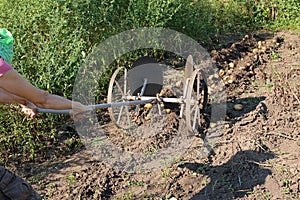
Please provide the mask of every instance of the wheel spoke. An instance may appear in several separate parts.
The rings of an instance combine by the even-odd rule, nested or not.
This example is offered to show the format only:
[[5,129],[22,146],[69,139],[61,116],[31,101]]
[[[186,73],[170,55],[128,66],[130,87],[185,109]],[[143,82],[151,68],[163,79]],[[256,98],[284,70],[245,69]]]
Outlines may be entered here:
[[194,111],[195,109],[196,111],[197,105],[193,105],[192,109],[190,111],[192,114]]
[[194,131],[196,129],[197,119],[198,113],[199,111],[197,107],[195,110],[193,122],[193,127],[192,125]]
[[128,70],[124,69],[124,90],[123,97],[127,92],[127,71]]
[[199,73],[197,73],[197,79],[196,77],[197,81],[196,94],[198,98],[198,94],[201,93],[199,91],[200,81],[199,83],[200,76],[199,78]]
[[124,106],[121,106],[120,109],[117,120],[118,125],[120,123],[121,117],[123,110]]
[[128,106],[125,107],[126,115],[125,123],[127,119],[128,123],[125,124],[125,127],[126,125],[128,129],[131,128],[130,112],[129,111]]
[[124,93],[121,87],[117,81],[115,81],[115,84],[120,92],[121,92],[122,96],[124,96]]

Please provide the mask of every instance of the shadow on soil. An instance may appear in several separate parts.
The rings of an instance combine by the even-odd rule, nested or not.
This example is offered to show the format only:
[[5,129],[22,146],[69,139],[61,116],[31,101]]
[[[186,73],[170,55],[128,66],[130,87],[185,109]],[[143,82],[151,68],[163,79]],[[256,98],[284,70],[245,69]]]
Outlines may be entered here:
[[211,166],[207,164],[197,163],[186,163],[181,165],[180,167],[189,169],[197,173],[208,175],[210,179],[210,183],[202,183],[207,185],[200,192],[191,198],[191,200],[205,199],[209,200],[222,199],[231,199],[244,197],[247,193],[252,191],[255,186],[263,184],[265,180],[268,175],[272,174],[271,170],[264,168],[262,162],[264,162],[275,157],[274,154],[268,153],[263,153],[251,150],[247,150],[245,151],[241,151],[236,154],[227,162],[219,166]]

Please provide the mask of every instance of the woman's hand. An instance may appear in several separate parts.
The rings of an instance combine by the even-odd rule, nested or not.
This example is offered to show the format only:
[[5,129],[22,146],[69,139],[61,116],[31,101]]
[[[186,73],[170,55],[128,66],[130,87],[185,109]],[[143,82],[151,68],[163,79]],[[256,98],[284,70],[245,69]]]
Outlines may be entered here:
[[78,102],[73,102],[72,105],[72,109],[70,114],[72,119],[73,118],[75,120],[77,119],[84,118],[89,114],[92,112],[92,108],[90,106],[84,105]]
[[21,105],[22,107],[22,112],[26,115],[32,118],[32,119],[36,117],[37,115],[37,113],[36,108],[37,108],[33,103],[29,102],[28,101],[26,105]]

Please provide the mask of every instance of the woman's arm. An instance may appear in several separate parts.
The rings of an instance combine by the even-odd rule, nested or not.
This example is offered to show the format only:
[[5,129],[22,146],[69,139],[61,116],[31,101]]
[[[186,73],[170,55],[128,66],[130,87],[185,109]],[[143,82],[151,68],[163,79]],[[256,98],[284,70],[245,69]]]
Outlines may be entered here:
[[18,104],[26,106],[28,104],[28,100],[26,100],[26,99],[13,94],[8,92],[5,90],[1,88],[0,89],[0,104]]
[[8,92],[21,98],[26,99],[31,102],[38,107],[51,109],[64,110],[73,110],[73,114],[89,111],[90,107],[83,105],[78,102],[72,102],[72,101],[57,95],[49,94],[49,93],[34,86],[30,83],[24,78],[15,70],[11,69],[4,74],[0,79],[0,87]]
[[36,106],[32,103],[28,101],[28,100],[18,96],[10,93],[1,88],[0,89],[0,104],[18,104],[22,106],[22,112],[26,115],[32,118],[34,118],[37,114],[36,110]]

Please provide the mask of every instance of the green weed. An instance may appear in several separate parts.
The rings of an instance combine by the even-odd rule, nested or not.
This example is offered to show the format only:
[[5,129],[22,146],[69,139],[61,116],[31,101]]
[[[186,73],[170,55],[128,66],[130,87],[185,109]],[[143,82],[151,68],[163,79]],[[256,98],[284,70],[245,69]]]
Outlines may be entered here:
[[72,173],[67,177],[68,183],[70,187],[74,185],[75,181],[75,177],[73,173]]
[[133,200],[134,198],[134,191],[129,191],[131,192],[126,192],[121,195],[115,198],[118,200]]
[[271,59],[277,61],[279,60],[279,56],[278,55],[275,51],[271,51]]
[[128,183],[128,186],[140,186],[140,187],[145,185],[146,183],[143,181],[138,181],[132,180],[134,181],[128,181],[127,185]]

